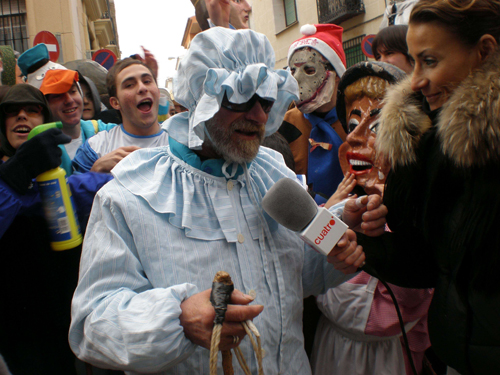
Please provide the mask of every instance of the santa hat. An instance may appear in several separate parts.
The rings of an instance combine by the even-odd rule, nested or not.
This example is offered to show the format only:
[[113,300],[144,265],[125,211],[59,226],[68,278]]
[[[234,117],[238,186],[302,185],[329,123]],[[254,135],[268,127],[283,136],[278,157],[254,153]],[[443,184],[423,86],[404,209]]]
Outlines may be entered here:
[[342,38],[343,28],[333,24],[324,24],[310,25],[308,24],[301,27],[301,33],[305,36],[293,42],[288,51],[288,64],[293,53],[298,49],[306,47],[309,47],[314,49],[321,53],[333,66],[338,76],[341,77],[346,69],[346,59],[342,44]]

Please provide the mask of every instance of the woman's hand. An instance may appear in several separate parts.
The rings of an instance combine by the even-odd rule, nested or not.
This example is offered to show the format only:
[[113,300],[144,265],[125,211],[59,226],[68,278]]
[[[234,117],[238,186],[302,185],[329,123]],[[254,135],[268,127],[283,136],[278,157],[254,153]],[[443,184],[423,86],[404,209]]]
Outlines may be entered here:
[[[335,193],[329,198],[324,207],[328,209],[329,208],[334,205],[349,197],[349,195],[355,187],[357,182],[354,175],[348,172],[347,172],[340,184],[339,184]],[[358,196],[353,194],[352,198],[356,198]]]
[[349,228],[332,250],[327,257],[327,261],[332,264],[333,264],[335,269],[339,270],[345,274],[355,273],[364,263],[365,259],[365,255],[361,246],[357,245],[356,238],[356,233]]
[[385,232],[386,216],[388,211],[386,206],[382,204],[382,196],[375,194],[367,196],[363,196],[356,199],[351,199],[346,202],[343,214],[343,221],[351,228],[356,231],[372,237],[379,236]]

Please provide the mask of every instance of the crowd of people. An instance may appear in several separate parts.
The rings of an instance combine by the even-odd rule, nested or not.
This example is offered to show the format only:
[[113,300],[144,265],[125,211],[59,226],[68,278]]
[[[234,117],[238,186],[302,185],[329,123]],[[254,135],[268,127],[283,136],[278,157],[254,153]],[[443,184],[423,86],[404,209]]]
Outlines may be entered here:
[[[40,44],[17,56],[10,47],[0,48],[3,64],[0,115],[0,375],[44,374],[262,374],[348,375],[479,375],[500,373],[499,277],[500,255],[500,200],[496,178],[500,157],[500,0],[413,0],[399,21],[393,8],[373,42],[374,61],[364,61],[348,67],[342,44],[343,29],[335,24],[305,25],[288,51],[288,69],[276,69],[273,49],[267,37],[248,28],[251,6],[244,0],[200,0],[193,2],[202,31],[192,41],[175,77],[173,98],[157,84],[158,64],[150,50],[120,60],[106,73],[105,82],[95,82],[86,73],[51,62],[46,45]],[[296,232],[278,223],[263,209],[262,200],[276,182],[289,178],[306,190],[310,198],[350,226],[326,257],[305,243]],[[223,308],[221,331],[215,332],[215,276],[219,270],[230,274],[234,288]],[[66,216],[73,213],[84,242],[63,251],[54,247],[54,233],[61,237],[70,231]],[[71,196],[64,204],[59,184],[38,177],[61,167]],[[213,363],[214,340],[223,357]],[[98,86],[105,85],[108,95],[99,94]],[[250,336],[258,336],[258,347]]]

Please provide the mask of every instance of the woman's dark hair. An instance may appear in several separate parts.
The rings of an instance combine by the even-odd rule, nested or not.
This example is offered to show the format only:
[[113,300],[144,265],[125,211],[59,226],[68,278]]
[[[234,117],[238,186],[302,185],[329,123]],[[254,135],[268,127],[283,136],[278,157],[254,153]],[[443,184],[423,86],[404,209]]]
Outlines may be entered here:
[[491,34],[500,44],[500,0],[420,0],[414,7],[411,13],[409,23],[423,23],[436,22],[441,24],[465,43],[470,46],[476,45],[480,38],[486,34]]
[[406,36],[408,28],[408,25],[394,25],[392,26],[386,27],[379,31],[372,43],[372,49],[375,59],[379,60],[380,56],[379,52],[379,48],[384,48],[388,51],[397,52],[401,53],[405,56],[408,61],[408,63],[412,64],[412,60],[408,54],[408,48],[406,40]]

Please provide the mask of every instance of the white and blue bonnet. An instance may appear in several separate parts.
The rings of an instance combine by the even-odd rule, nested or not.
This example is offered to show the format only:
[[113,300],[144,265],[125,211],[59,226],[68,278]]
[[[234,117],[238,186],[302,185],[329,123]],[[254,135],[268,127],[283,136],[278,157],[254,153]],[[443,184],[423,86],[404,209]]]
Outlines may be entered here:
[[251,30],[234,30],[216,27],[198,34],[192,41],[188,52],[181,62],[177,75],[174,79],[174,99],[189,110],[169,118],[163,125],[171,137],[192,149],[200,149],[205,137],[205,122],[213,117],[219,110],[225,92],[229,101],[236,104],[248,102],[255,93],[265,99],[274,101],[266,126],[266,136],[277,131],[291,102],[298,99],[298,84],[289,72],[281,69],[274,70],[275,55],[271,45],[266,36]]

